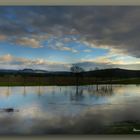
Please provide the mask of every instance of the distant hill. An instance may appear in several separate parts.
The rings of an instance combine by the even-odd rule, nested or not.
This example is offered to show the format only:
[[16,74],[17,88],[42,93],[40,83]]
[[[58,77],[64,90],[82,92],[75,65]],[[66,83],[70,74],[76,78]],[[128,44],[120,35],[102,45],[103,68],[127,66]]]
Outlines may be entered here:
[[[86,71],[81,73],[80,72],[81,76],[89,77],[93,76],[91,77],[123,77],[125,78],[138,77],[136,78],[140,77],[140,70],[130,70],[115,68],[111,68],[113,69],[104,69],[100,70]],[[20,75],[24,74],[38,76],[38,75],[51,76],[73,76],[75,75],[71,72],[61,71],[55,71],[51,72],[53,71],[38,70],[34,69],[36,70],[31,69],[15,70],[8,70],[0,69],[0,75],[13,74],[22,74]]]
[[15,70],[5,69],[7,70],[3,69],[0,69],[0,73],[47,73],[48,71],[43,70],[39,70],[27,69],[19,70]]
[[127,78],[136,77],[140,77],[140,70],[129,70],[117,68],[112,68],[114,69],[107,69],[97,70],[85,72],[84,73],[85,76],[90,76],[105,77],[123,77]]
[[24,69],[19,71],[22,73],[22,72],[25,73],[47,73],[49,71],[42,70],[38,70],[28,69]]

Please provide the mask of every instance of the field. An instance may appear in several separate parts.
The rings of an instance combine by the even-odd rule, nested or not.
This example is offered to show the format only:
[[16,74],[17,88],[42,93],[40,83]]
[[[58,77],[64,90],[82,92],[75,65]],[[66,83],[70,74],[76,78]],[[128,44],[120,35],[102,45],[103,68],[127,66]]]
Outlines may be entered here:
[[104,78],[86,77],[79,77],[77,80],[77,77],[73,77],[67,76],[69,77],[61,76],[50,76],[46,77],[40,76],[19,76],[21,75],[15,76],[12,75],[8,76],[0,76],[0,86],[35,86],[40,85],[44,86],[49,85],[59,85],[57,86],[66,85],[83,85],[100,84],[140,84],[140,78],[108,78]]

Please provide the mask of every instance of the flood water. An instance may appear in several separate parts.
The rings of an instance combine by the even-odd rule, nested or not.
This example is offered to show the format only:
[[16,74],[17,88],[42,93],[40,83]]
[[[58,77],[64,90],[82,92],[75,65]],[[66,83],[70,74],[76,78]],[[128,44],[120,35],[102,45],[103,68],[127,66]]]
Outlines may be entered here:
[[[78,91],[75,86],[49,86],[23,87],[0,87],[0,134],[8,135],[9,134],[29,135],[36,134],[84,134],[88,133],[93,134],[97,134],[104,133],[104,127],[111,124],[115,122],[128,121],[140,121],[140,110],[139,112],[140,104],[140,85],[115,85],[111,86],[107,85],[101,85],[97,87],[96,85],[91,85],[87,86],[79,86]],[[18,109],[20,112],[5,112],[1,110],[4,108],[11,108]]]

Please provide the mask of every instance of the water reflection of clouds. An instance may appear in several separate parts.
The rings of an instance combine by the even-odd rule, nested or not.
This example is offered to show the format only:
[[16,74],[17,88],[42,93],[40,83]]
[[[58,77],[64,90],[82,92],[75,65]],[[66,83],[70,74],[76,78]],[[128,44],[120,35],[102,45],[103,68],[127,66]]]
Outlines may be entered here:
[[116,94],[126,94],[124,93],[130,94],[134,94],[132,95],[137,94],[139,94],[139,88],[137,88],[133,85],[124,85],[126,86],[121,87],[123,86],[119,87],[121,86],[115,86],[114,88],[114,92],[115,90]]
[[[42,92],[42,97],[38,98],[37,94],[39,87],[26,87],[27,96],[24,99],[22,94],[25,87],[10,87],[11,92],[8,99],[2,99],[0,96],[0,106],[2,107],[6,106],[11,107],[11,106],[19,108],[19,112],[9,114],[5,113],[0,113],[0,125],[4,127],[0,127],[0,134],[8,133],[17,134],[15,133],[22,134],[34,134],[57,133],[74,133],[78,134],[89,133],[102,133],[104,129],[104,125],[126,120],[133,120],[131,121],[140,120],[140,113],[138,110],[140,106],[140,102],[134,102],[135,100],[139,101],[140,99],[138,94],[139,88],[138,86],[124,86],[114,85],[113,88],[113,94],[103,93],[96,92],[96,86],[90,87],[93,92],[92,96],[88,91],[89,87],[88,86],[80,87],[79,86],[79,90],[83,90],[83,95],[84,95],[82,100],[78,100],[70,101],[70,93],[76,96],[75,87],[60,87],[62,88],[56,86],[54,87],[51,86],[47,87],[40,87]],[[6,94],[7,87],[0,87],[0,93]],[[126,96],[127,93],[130,96]],[[100,88],[103,90],[105,88]]]
[[[104,131],[104,125],[107,125],[112,123],[113,122],[118,122],[127,120],[131,120],[135,121],[136,120],[140,120],[140,112],[136,112],[138,111],[133,109],[139,107],[136,105],[128,106],[124,106],[122,107],[121,105],[115,106],[110,105],[91,107],[82,111],[79,115],[75,116],[70,115],[66,116],[62,114],[54,114],[51,112],[44,112],[39,105],[34,104],[25,108],[19,113],[10,117],[7,124],[5,120],[6,116],[0,119],[2,120],[0,121],[4,122],[4,128],[0,128],[6,131],[11,133],[15,133],[17,132],[23,134],[48,134],[46,133],[53,134],[53,133],[57,134],[57,133],[61,134],[66,133],[71,134],[97,133],[103,133]],[[14,129],[14,131],[8,130],[6,126],[10,127]]]
[[126,85],[122,87],[117,86],[115,87],[114,88],[114,94],[115,92],[114,96],[110,97],[110,102],[114,103],[115,104],[131,104],[136,102],[134,101],[139,101],[140,99],[140,95],[139,93],[140,89],[137,87],[133,85]]
[[10,88],[8,87],[0,87],[0,98],[7,98],[7,96],[9,96],[11,92]]

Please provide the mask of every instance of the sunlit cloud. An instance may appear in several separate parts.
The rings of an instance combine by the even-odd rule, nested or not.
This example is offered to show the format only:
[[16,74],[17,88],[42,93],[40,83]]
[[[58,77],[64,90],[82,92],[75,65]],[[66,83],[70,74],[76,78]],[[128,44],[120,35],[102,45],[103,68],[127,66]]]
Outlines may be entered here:
[[22,37],[24,38],[19,38],[15,40],[15,43],[26,47],[36,48],[40,48],[44,46],[41,46],[40,41],[37,40],[33,38]]
[[97,63],[110,64],[117,65],[118,63],[118,65],[133,64],[140,64],[140,59],[138,58],[133,57],[129,56],[117,55],[110,55],[106,56],[102,56],[95,58],[91,59],[93,58],[89,59],[83,59],[85,58],[81,59],[81,62],[93,62]]
[[16,57],[9,54],[5,54],[7,55],[0,56],[0,69],[4,69],[2,68],[4,67],[8,69],[22,69],[27,68],[38,69],[49,70],[53,70],[57,69],[58,70],[62,70],[62,67],[65,72],[65,70],[69,70],[69,69],[71,65],[72,64],[68,64],[63,62],[59,62],[49,61],[45,59],[40,58],[32,59],[26,58]]
[[13,58],[10,54],[5,54],[7,55],[0,56],[0,63],[10,62],[14,59]]
[[3,41],[7,39],[7,36],[5,35],[0,34],[0,41]]

